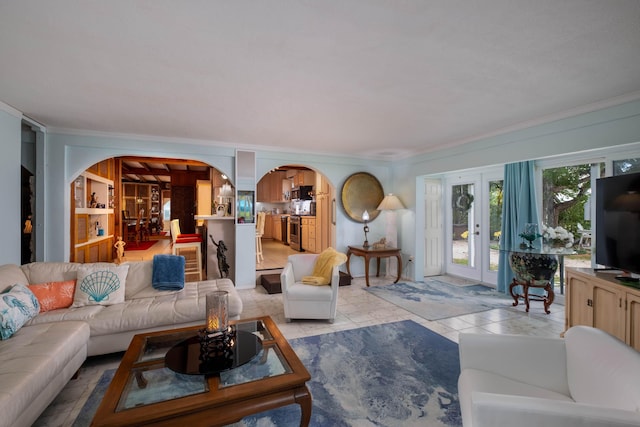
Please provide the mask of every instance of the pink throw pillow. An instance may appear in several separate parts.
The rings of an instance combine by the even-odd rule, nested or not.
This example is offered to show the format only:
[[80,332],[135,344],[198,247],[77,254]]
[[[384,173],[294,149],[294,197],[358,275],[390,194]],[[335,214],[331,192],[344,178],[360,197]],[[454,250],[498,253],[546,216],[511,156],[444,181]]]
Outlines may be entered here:
[[74,293],[76,284],[76,280],[68,280],[70,281],[50,282],[46,283],[29,285],[28,287],[34,294],[40,304],[40,313],[46,312],[46,311],[70,307],[73,302]]

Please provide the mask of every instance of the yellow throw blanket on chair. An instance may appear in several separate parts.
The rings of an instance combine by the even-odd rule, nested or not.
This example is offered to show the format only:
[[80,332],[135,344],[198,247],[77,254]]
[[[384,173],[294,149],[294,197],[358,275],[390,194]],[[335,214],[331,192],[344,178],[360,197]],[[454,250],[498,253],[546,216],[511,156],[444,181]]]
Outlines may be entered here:
[[347,257],[345,254],[338,252],[330,246],[320,254],[316,260],[313,271],[311,276],[304,276],[302,279],[302,283],[312,285],[316,285],[318,286],[330,284],[333,267],[338,266],[346,262]]

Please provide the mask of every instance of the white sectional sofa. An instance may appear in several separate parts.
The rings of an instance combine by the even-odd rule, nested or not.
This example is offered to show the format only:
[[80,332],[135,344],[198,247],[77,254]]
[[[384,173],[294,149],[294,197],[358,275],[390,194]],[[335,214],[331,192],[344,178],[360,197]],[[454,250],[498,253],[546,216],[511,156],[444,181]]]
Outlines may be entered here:
[[[134,334],[151,331],[199,325],[204,325],[206,300],[205,294],[215,290],[229,291],[229,319],[238,319],[242,311],[242,302],[231,280],[223,279],[185,283],[184,289],[177,291],[158,291],[152,287],[152,261],[129,263],[129,269],[126,277],[124,302],[106,306],[98,305],[64,308],[41,313],[30,320],[10,338],[0,342],[0,426],[28,426],[32,424],[78,370],[87,357],[126,350]],[[75,280],[78,267],[93,264],[57,263],[42,262],[20,266],[11,264],[0,266],[0,292],[16,284],[26,285],[58,281]]]

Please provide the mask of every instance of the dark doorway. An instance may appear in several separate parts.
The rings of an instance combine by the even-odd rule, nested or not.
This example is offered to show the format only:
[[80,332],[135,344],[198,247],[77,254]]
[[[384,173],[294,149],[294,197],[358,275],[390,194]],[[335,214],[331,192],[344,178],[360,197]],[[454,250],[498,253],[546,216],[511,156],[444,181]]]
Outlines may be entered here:
[[33,211],[32,207],[33,195],[32,184],[34,175],[23,166],[21,169],[21,223],[22,231],[21,254],[21,264],[26,264],[33,261],[33,235],[32,229]]
[[171,186],[171,219],[179,219],[180,223],[180,232],[186,234],[195,232],[195,221],[194,217],[195,207],[195,188],[192,186]]

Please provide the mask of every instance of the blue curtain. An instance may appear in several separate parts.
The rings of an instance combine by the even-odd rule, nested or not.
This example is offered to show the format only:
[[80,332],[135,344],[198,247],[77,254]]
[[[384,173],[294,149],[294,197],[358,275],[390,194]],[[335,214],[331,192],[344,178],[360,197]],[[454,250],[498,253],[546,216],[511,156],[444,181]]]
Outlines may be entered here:
[[538,224],[535,195],[534,166],[533,161],[505,164],[503,190],[502,224],[500,242],[500,253],[497,290],[509,294],[509,288],[514,276],[509,264],[509,249],[516,247],[521,243],[521,239],[518,235],[523,232],[525,224],[530,223]]

